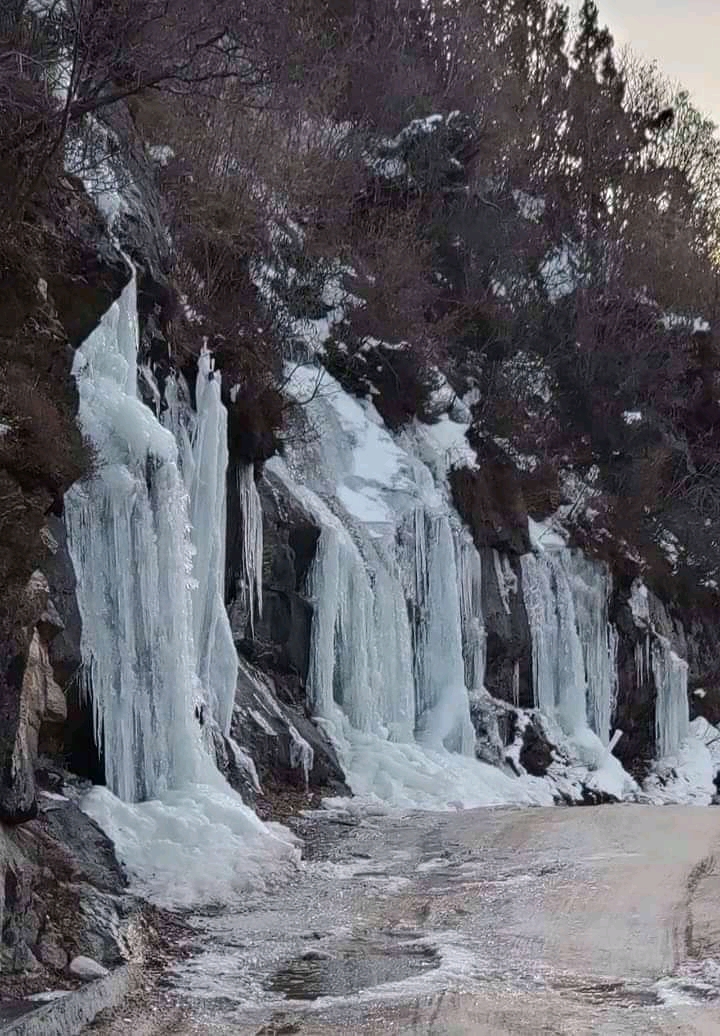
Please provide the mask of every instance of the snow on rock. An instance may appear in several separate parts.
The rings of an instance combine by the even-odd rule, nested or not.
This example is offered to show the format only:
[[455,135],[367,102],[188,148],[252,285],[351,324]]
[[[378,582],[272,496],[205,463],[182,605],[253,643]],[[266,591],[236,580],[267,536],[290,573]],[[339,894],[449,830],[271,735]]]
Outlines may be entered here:
[[701,717],[689,724],[687,735],[674,754],[665,757],[655,762],[650,774],[643,784],[643,792],[648,801],[658,804],[710,805],[716,792],[713,780],[720,767],[720,731]]
[[628,425],[634,425],[643,421],[643,413],[639,411],[624,411],[622,416],[625,424]]
[[528,525],[530,541],[534,551],[541,552],[565,548],[567,543],[566,537],[550,518],[540,523],[528,515]]

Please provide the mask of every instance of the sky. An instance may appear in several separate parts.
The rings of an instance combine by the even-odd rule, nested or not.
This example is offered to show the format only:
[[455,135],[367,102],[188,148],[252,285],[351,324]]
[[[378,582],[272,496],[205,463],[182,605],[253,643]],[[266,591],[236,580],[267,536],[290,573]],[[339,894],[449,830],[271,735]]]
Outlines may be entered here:
[[678,80],[689,89],[698,108],[712,117],[716,123],[720,123],[720,0],[598,0],[601,19],[611,30],[619,47],[627,44],[644,57],[657,60],[662,71],[674,80]]

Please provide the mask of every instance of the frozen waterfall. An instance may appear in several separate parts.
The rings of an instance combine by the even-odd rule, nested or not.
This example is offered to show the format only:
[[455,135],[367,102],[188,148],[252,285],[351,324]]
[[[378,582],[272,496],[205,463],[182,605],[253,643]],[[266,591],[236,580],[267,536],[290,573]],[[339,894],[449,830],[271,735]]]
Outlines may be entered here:
[[689,731],[688,684],[688,665],[672,649],[670,642],[665,638],[658,636],[654,641],[651,648],[651,663],[657,692],[656,707],[656,753],[660,758],[676,754]]
[[526,555],[521,558],[523,594],[532,636],[533,676],[536,706],[549,717],[556,719],[566,734],[572,736],[589,727],[606,746],[609,742],[610,726],[616,691],[616,639],[608,618],[610,578],[605,566],[585,558],[581,553],[562,548]]
[[71,488],[64,503],[69,546],[77,578],[77,596],[82,622],[81,650],[91,685],[98,740],[102,747],[108,785],[120,798],[131,802],[157,796],[179,779],[195,779],[197,758],[192,701],[196,692],[195,659],[189,586],[192,559],[188,528],[187,495],[178,467],[176,441],[136,395],[137,318],[135,277],[76,354],[73,370],[78,385],[80,426],[95,449],[97,468],[92,478]]
[[[481,689],[484,675],[484,638],[479,555],[449,504],[446,488],[426,460],[430,447],[420,449],[410,436],[393,438],[369,403],[350,398],[331,377],[308,368],[294,371],[290,387],[302,402],[306,432],[299,428],[285,459],[273,458],[267,466],[321,529],[305,592],[314,604],[308,684],[314,715],[336,745],[353,791],[359,798],[407,808],[553,801],[549,792],[536,782],[514,778],[476,759],[468,688]],[[433,460],[442,470],[441,450]]]
[[196,415],[176,409],[169,419],[181,443],[138,398],[136,380],[138,337],[135,277],[77,352],[73,369],[79,393],[79,424],[96,451],[93,477],[72,487],[65,498],[65,516],[82,623],[81,650],[91,689],[98,742],[102,747],[108,789],[96,788],[83,799],[83,807],[106,829],[142,891],[163,903],[175,904],[231,895],[231,890],[257,880],[287,849],[232,792],[205,751],[195,708],[198,698],[209,701],[221,723],[227,722],[237,665],[221,595],[223,563],[226,448],[224,410],[209,354],[200,357]]

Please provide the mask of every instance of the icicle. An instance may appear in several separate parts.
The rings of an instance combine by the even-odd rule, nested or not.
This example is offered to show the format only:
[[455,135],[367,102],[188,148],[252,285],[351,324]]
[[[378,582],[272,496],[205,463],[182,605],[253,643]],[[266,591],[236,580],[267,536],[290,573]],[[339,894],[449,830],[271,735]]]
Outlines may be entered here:
[[415,614],[413,626],[416,699],[416,729],[419,739],[468,755],[474,751],[474,733],[470,717],[465,675],[461,627],[461,615],[452,531],[447,514],[430,512],[419,506],[412,517],[412,537],[405,537],[405,556],[410,552],[415,574],[414,586],[408,587]]
[[548,552],[538,556],[526,555],[521,560],[524,598],[533,641],[533,670],[536,706],[549,716],[556,718],[567,734],[574,734],[587,726],[585,664],[578,629],[572,592],[562,560],[562,552]]
[[672,649],[670,642],[667,638],[656,635],[651,648],[651,664],[656,687],[656,724],[657,754],[660,758],[676,754],[689,731],[688,678],[688,665]]
[[559,554],[568,578],[573,598],[577,626],[584,659],[587,687],[587,716],[590,727],[607,746],[609,740],[611,720],[617,691],[617,636],[609,620],[609,605],[612,589],[611,577],[607,566],[587,558],[579,551],[562,550]]
[[463,653],[465,668],[465,682],[469,691],[482,689],[484,685],[486,658],[486,637],[482,612],[482,566],[480,557],[467,529],[462,527],[455,530],[455,548],[461,618]]
[[236,489],[238,496],[243,529],[242,574],[241,592],[243,596],[243,605],[249,617],[251,632],[254,636],[254,619],[262,617],[263,520],[262,506],[255,482],[253,464],[238,465]]
[[520,665],[519,660],[515,660],[513,667],[513,676],[512,695],[513,705],[518,709],[520,705]]

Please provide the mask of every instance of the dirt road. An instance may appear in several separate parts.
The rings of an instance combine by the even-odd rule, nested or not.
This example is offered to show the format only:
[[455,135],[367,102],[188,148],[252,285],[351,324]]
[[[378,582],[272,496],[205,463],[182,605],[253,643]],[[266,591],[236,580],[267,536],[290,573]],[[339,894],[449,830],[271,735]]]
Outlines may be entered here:
[[[523,1036],[527,1034],[720,1034],[720,808],[619,806],[594,808],[476,811],[363,819],[356,827],[319,825],[319,844],[295,885],[198,919],[195,956],[176,969],[158,1012],[142,1018],[143,1033],[211,1034],[384,1034]],[[97,1030],[107,1034],[128,1032],[126,1019]]]

